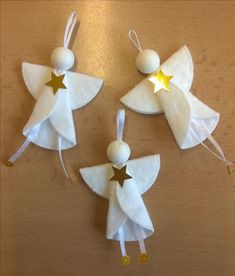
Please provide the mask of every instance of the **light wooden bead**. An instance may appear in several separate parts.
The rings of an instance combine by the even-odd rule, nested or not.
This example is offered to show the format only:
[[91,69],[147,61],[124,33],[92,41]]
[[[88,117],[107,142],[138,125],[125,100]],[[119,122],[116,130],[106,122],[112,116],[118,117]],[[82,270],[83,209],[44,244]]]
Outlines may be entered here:
[[130,152],[130,148],[127,143],[126,143],[122,141],[117,141],[117,140],[111,143],[110,143],[107,149],[107,155],[111,162],[116,165],[119,166],[124,164],[125,163],[126,163],[130,156],[131,150]]
[[73,66],[74,62],[74,55],[72,51],[70,49],[62,47],[57,47],[59,48],[54,49],[51,55],[51,62],[55,69],[59,71],[65,71],[69,69]]
[[145,74],[150,74],[154,72],[159,68],[160,64],[160,58],[158,54],[153,50],[149,49],[145,49],[147,50],[140,51],[136,59],[136,65],[139,71]]

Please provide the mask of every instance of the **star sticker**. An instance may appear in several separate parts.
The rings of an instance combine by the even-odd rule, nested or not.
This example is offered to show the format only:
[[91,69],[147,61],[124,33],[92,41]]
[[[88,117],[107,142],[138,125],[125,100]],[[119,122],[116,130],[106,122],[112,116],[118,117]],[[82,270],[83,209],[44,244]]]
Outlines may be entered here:
[[54,96],[60,88],[64,89],[68,88],[64,85],[63,81],[65,74],[58,76],[56,76],[52,71],[51,74],[51,80],[48,82],[44,84],[51,87],[52,87]]
[[120,169],[117,168],[113,166],[112,167],[114,174],[110,180],[111,181],[118,181],[121,187],[123,187],[124,181],[128,179],[131,179],[132,177],[126,173],[126,168],[127,166],[126,165],[124,166]]
[[155,73],[151,74],[148,78],[148,80],[154,84],[154,93],[156,93],[160,90],[163,89],[169,91],[170,91],[169,83],[170,79],[174,76],[169,76],[165,75],[161,69]]

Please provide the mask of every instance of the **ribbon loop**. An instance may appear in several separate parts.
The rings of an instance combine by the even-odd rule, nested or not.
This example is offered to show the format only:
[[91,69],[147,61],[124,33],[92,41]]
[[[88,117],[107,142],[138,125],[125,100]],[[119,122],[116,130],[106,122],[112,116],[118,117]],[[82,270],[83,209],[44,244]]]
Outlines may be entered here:
[[125,111],[124,109],[120,109],[119,111],[118,109],[117,116],[117,139],[118,141],[122,141],[123,136],[123,132],[125,120]]
[[67,22],[64,35],[64,47],[67,48],[68,48],[72,33],[74,29],[76,23],[77,17],[77,12],[74,11],[70,16]]
[[132,43],[139,51],[143,51],[143,50],[140,44],[137,34],[134,30],[130,30],[128,34],[130,39]]

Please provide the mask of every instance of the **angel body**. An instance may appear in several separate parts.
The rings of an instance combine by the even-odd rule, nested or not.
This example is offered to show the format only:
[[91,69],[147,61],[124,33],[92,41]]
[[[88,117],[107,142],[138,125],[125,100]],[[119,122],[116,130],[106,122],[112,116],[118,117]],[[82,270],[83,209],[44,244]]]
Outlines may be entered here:
[[77,144],[72,111],[85,105],[91,101],[97,94],[101,88],[103,83],[102,79],[75,72],[68,71],[74,64],[74,54],[68,47],[71,35],[76,22],[77,15],[74,11],[69,18],[66,27],[64,37],[64,47],[59,47],[53,50],[51,57],[52,68],[45,66],[23,62],[22,67],[23,78],[27,88],[36,101],[35,106],[31,115],[23,130],[23,134],[27,139],[14,155],[8,160],[7,165],[11,166],[23,152],[31,142],[40,147],[52,150],[58,150],[61,163],[65,173],[68,177],[63,161],[61,151],[73,147]]
[[[85,105],[95,97],[99,91],[103,83],[103,80],[98,78],[89,76],[84,74],[77,73],[64,70],[58,72],[58,69],[52,68],[45,66],[32,64],[24,62],[22,66],[24,80],[27,87],[36,100],[36,103],[33,112],[23,130],[23,134],[30,139],[31,142],[41,147],[54,150],[59,150],[59,141],[61,138],[61,150],[70,148],[76,145],[76,137],[72,111]],[[46,84],[50,82],[53,73],[56,77],[63,76],[63,83],[66,88],[60,88],[55,92],[53,91],[53,87]],[[65,49],[56,48],[60,51]]]
[[80,169],[80,172],[86,184],[97,194],[109,200],[109,207],[107,219],[107,227],[106,238],[119,241],[123,258],[123,264],[129,264],[129,258],[126,253],[124,241],[138,241],[140,246],[141,256],[141,261],[144,262],[147,260],[147,256],[144,241],[148,237],[154,232],[154,228],[147,210],[143,201],[142,196],[154,183],[158,175],[160,167],[160,156],[157,154],[127,161],[130,155],[130,150],[128,145],[119,139],[119,140],[112,142],[109,146],[107,152],[109,159],[113,162],[106,164]]
[[[159,114],[163,112],[173,133],[177,143],[181,149],[188,149],[200,144],[204,146],[214,155],[221,160],[229,167],[233,162],[226,160],[223,151],[219,145],[211,135],[218,123],[220,118],[220,114],[209,107],[194,96],[191,91],[194,71],[192,58],[190,52],[186,46],[184,46],[176,52],[160,66],[160,59],[157,53],[152,50],[142,50],[139,43],[138,37],[134,31],[130,31],[129,35],[133,43],[140,51],[136,61],[138,69],[143,73],[148,74],[148,76],[121,98],[121,102],[134,111],[144,114]],[[207,137],[217,150],[218,154],[209,149],[203,142]],[[135,35],[136,43],[132,37],[132,33]]]
[[[141,196],[150,188],[156,179],[159,171],[160,163],[159,155],[152,155],[137,159],[128,161],[124,164],[117,166],[115,164],[111,163],[80,169],[80,172],[87,185],[97,194],[109,200],[109,208],[107,222],[107,231],[106,235],[107,239],[119,240],[119,231],[122,226],[123,228],[125,241],[138,241],[139,235],[138,231],[141,231],[141,237],[144,239],[151,235],[155,231]],[[114,175],[113,167],[119,169],[126,167],[126,174],[130,176],[131,178],[125,180],[122,186],[118,181],[111,180]]]
[[[193,147],[199,144],[207,138],[208,133],[212,133],[218,123],[220,116],[219,114],[203,103],[192,94],[190,90],[192,85],[193,77],[193,64],[190,52],[186,46],[184,46],[170,57],[167,61],[163,63],[160,67],[164,74],[172,77],[169,83],[170,88],[167,92],[164,88],[155,93],[154,92],[154,86],[149,79],[149,76],[142,81],[125,95],[121,99],[122,102],[131,109],[137,112],[145,114],[157,114],[164,113],[180,148],[185,149]],[[202,128],[207,129],[207,132],[200,131],[197,129]]]

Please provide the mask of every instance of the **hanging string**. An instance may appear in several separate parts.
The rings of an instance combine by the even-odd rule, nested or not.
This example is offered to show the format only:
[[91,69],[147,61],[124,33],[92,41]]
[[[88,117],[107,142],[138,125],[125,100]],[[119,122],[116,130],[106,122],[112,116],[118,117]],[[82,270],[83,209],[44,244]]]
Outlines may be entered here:
[[77,17],[77,13],[75,12],[73,12],[70,16],[67,22],[64,35],[64,47],[67,48],[68,48],[72,33],[74,29],[76,23]]
[[130,39],[133,44],[139,51],[143,51],[143,50],[140,44],[137,34],[134,30],[130,30],[128,34]]
[[123,136],[123,132],[125,120],[125,110],[121,109],[119,111],[118,109],[117,116],[117,139],[118,141],[122,141]]
[[61,143],[62,145],[62,140],[60,136],[58,136],[58,144],[59,156],[61,164],[63,168],[65,174],[68,179],[69,177],[69,176],[66,169],[64,162],[63,161],[62,152],[61,148],[62,150],[62,146]]
[[[207,129],[202,126],[199,125],[194,122],[192,122],[192,126],[203,133],[215,148],[219,154],[216,153],[212,150],[203,142],[200,143],[212,154],[218,159],[224,162],[227,167],[229,173],[232,174],[232,167],[235,163],[226,159],[223,151],[221,147],[215,139],[209,132]],[[192,128],[194,135],[194,136],[198,138],[198,137],[193,128]]]

